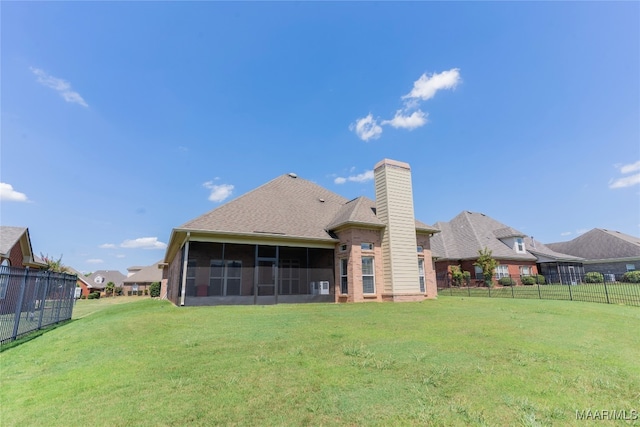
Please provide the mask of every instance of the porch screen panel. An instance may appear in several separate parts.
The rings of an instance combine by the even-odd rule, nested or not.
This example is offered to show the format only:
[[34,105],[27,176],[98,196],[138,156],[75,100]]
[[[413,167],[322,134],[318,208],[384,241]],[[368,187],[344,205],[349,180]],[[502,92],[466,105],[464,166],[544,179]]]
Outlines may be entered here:
[[208,296],[223,296],[224,278],[224,264],[222,260],[211,260],[210,273],[209,287]]
[[296,259],[284,259],[280,261],[280,268],[279,272],[280,276],[280,293],[286,295],[296,295],[300,293],[300,261]]
[[227,262],[226,269],[226,295],[232,296],[230,295],[236,296],[241,294],[241,287],[242,265],[242,261],[232,260]]

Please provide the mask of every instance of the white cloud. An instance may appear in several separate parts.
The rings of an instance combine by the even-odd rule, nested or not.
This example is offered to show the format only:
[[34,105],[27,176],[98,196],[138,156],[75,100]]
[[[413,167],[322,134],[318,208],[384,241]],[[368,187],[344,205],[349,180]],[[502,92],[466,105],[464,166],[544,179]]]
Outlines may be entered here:
[[346,183],[347,179],[343,177],[337,177],[334,179],[334,183],[337,184],[342,184]]
[[87,259],[86,262],[90,264],[100,264],[104,262],[102,259]]
[[625,174],[628,173],[640,170],[640,160],[636,162],[631,164],[621,166],[620,169],[621,173]]
[[143,237],[139,238],[130,240],[126,240],[119,245],[123,248],[144,249],[165,249],[167,244],[159,241],[157,237]]
[[411,115],[407,116],[403,116],[402,110],[397,110],[395,115],[393,119],[389,120],[382,121],[381,124],[385,125],[389,124],[395,128],[402,128],[412,130],[419,127],[424,126],[427,122],[427,118],[428,114],[426,114],[420,110],[414,111]]
[[631,175],[613,181],[609,183],[609,188],[613,189],[629,187],[635,185],[640,184],[640,173]]
[[106,243],[104,244],[99,245],[99,248],[107,249],[111,249],[116,247],[116,244]]
[[572,234],[572,232],[561,232],[560,235],[563,236],[568,236]]
[[121,258],[119,259],[124,258],[127,257],[123,254],[118,254],[117,253],[116,258]]
[[334,184],[343,184],[347,182],[347,181],[352,182],[358,182],[360,183],[367,182],[374,179],[374,174],[373,170],[368,170],[363,173],[356,175],[350,176],[345,178],[343,177],[338,177],[334,179]]
[[88,107],[88,105],[78,92],[73,91],[69,82],[49,75],[44,71],[38,68],[30,67],[31,71],[37,76],[37,81],[43,85],[56,91],[68,102],[78,104],[85,107]]
[[415,82],[413,88],[410,93],[401,97],[404,99],[419,99],[424,101],[433,97],[438,90],[455,88],[461,80],[458,67],[450,70],[429,75],[425,73]]
[[26,194],[16,191],[13,188],[11,184],[5,183],[0,183],[0,200],[6,201],[10,201],[25,202],[29,201]]
[[225,184],[217,185],[213,184],[213,181],[209,181],[202,184],[206,188],[212,191],[207,199],[214,202],[221,202],[231,196],[233,191],[234,187],[233,185]]
[[370,139],[375,139],[379,138],[382,132],[382,127],[378,125],[376,120],[375,120],[370,112],[366,117],[357,119],[355,123],[352,123],[349,127],[350,130],[355,132],[358,136],[358,137],[364,141],[368,141]]

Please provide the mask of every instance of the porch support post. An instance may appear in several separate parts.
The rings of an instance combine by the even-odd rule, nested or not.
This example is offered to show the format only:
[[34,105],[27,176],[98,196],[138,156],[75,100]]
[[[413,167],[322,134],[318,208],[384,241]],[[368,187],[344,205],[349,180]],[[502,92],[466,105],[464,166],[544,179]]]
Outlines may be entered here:
[[187,277],[188,260],[189,254],[189,243],[190,233],[188,231],[186,241],[184,246],[185,250],[184,254],[183,263],[181,282],[181,293],[180,306],[184,306],[185,304],[186,285]]
[[279,263],[279,246],[276,246],[276,252],[275,269],[274,284],[275,304],[279,303],[278,302],[279,273],[278,269]]
[[258,283],[258,246],[256,243],[255,248],[254,270],[254,305],[258,304],[257,303]]

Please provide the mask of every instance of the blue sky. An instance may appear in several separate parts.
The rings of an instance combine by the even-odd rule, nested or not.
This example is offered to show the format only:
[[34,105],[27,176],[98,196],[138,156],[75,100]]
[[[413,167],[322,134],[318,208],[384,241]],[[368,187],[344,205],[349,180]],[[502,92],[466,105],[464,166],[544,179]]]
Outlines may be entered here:
[[294,172],[346,197],[375,196],[370,172],[377,161],[389,157],[412,165],[416,217],[425,222],[448,221],[463,210],[482,212],[545,243],[567,240],[598,226],[638,236],[640,229],[640,2],[628,2],[346,3],[77,2],[1,2],[1,224],[29,227],[34,252],[63,257],[63,262],[83,272],[150,264],[162,258],[172,229],[284,173]]

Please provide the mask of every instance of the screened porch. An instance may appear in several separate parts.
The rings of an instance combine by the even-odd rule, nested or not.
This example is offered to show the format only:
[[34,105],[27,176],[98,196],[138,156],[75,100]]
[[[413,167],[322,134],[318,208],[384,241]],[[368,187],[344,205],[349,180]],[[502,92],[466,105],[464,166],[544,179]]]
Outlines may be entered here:
[[317,302],[334,302],[334,251],[330,249],[281,246],[202,242],[191,241],[183,247],[183,265],[186,258],[186,270],[181,271],[181,295],[184,290],[184,306],[236,304],[263,304]]

